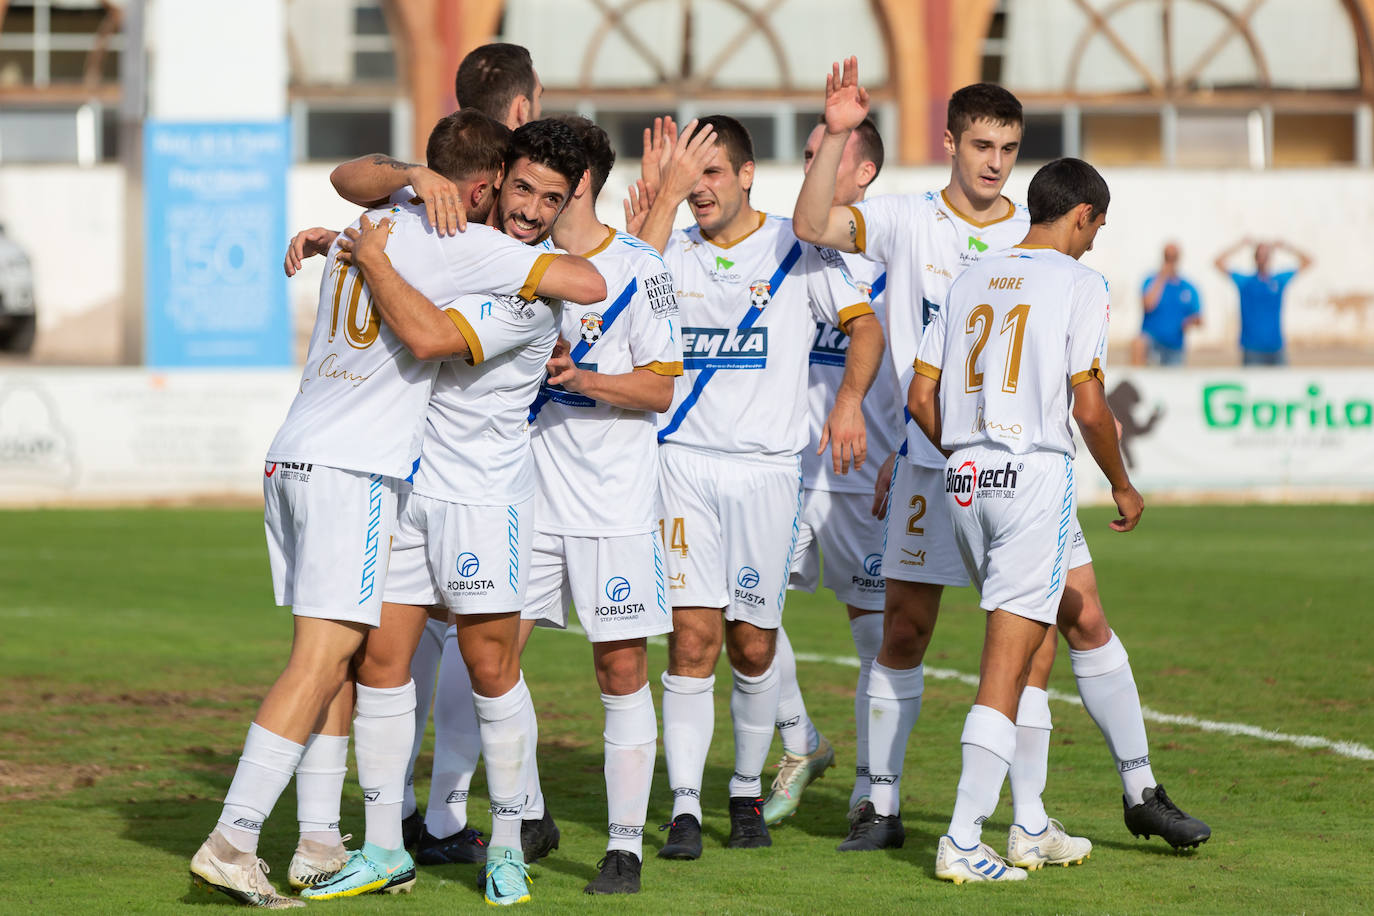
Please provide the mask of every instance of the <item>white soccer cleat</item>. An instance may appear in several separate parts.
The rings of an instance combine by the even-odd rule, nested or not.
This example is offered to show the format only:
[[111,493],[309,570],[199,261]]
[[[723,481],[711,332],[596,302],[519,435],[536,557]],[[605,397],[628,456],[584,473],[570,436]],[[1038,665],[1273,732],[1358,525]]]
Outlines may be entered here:
[[277,894],[267,877],[268,869],[265,862],[254,854],[243,852],[234,847],[216,830],[209,837],[196,853],[190,864],[190,873],[196,883],[224,894],[239,903],[250,906],[274,909],[305,907],[305,902]]
[[1012,864],[1032,871],[1049,864],[1067,866],[1081,863],[1091,855],[1092,845],[1088,838],[1068,835],[1060,822],[1051,818],[1043,831],[1033,835],[1016,823],[1010,828],[1007,850],[1007,860]]
[[956,885],[968,882],[1026,880],[1028,872],[1023,869],[1010,865],[986,844],[982,843],[971,849],[964,849],[955,844],[950,835],[942,835],[939,840],[935,873],[938,879],[953,881]]
[[346,834],[337,845],[329,845],[303,838],[299,842],[288,868],[288,883],[294,889],[299,890],[314,886],[334,876],[347,862],[349,854],[343,843],[352,837]]

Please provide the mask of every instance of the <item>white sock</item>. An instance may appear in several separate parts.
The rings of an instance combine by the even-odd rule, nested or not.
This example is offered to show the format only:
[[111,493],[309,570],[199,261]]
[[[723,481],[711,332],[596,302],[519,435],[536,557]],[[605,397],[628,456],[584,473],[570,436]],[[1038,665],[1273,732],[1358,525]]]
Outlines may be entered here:
[[426,813],[426,828],[433,837],[447,838],[467,827],[467,798],[481,749],[481,740],[468,671],[457,645],[456,628],[449,627],[445,639],[434,705],[435,742],[433,771]]
[[761,775],[771,743],[778,705],[779,680],[776,668],[771,665],[764,673],[756,677],[747,676],[733,669],[733,686],[730,703],[735,741],[735,766],[729,785],[729,797],[761,798]]
[[712,740],[714,725],[714,706],[713,691],[715,677],[697,678],[665,673],[661,677],[663,688],[663,739],[669,781],[674,797],[672,815],[674,819],[683,814],[691,814],[700,822],[702,818],[700,792],[706,757]]
[[1070,650],[1071,665],[1084,706],[1102,733],[1117,765],[1126,798],[1131,805],[1140,804],[1143,791],[1156,785],[1149,759],[1148,742],[1138,692],[1124,647],[1114,632],[1107,643],[1095,649],[1080,651]]
[[401,818],[407,757],[412,742],[415,723],[414,713],[416,702],[414,681],[409,681],[403,686],[391,688],[375,688],[357,683],[354,725],[355,749],[359,783],[363,793],[366,834],[366,842],[385,850],[403,849]]
[[1028,685],[1023,690],[1019,700],[1016,721],[1016,745],[1009,772],[1015,823],[1034,835],[1040,833],[1049,825],[1042,797],[1047,781],[1048,756],[1052,724],[1048,694],[1044,689]]
[[329,845],[341,845],[340,822],[341,795],[347,769],[348,736],[311,734],[296,769],[297,816],[301,837]]
[[618,849],[629,851],[642,860],[642,842],[656,754],[657,724],[650,687],[646,682],[637,692],[625,696],[601,695],[605,716],[605,760],[604,765],[609,821],[608,851]]
[[900,784],[909,735],[919,717],[924,685],[923,664],[910,669],[891,669],[875,661],[872,667],[868,687],[870,710],[868,728],[870,779],[870,798],[878,815],[890,816],[900,814]]
[[406,775],[402,813],[404,819],[418,810],[418,804],[414,790],[414,779],[416,762],[422,745],[434,694],[440,656],[442,652],[446,624],[429,618],[426,622],[410,667],[411,677],[416,686],[415,730]]
[[819,735],[808,715],[797,678],[795,654],[783,628],[779,627],[777,631],[777,640],[773,668],[778,674],[779,690],[776,724],[784,749],[797,756],[805,756],[815,751],[819,744]]
[[237,768],[226,796],[216,830],[241,851],[255,854],[262,825],[289,782],[301,759],[305,747],[251,723]]
[[536,718],[535,730],[529,743],[528,758],[526,762],[526,785],[522,819],[533,820],[539,820],[543,818],[545,811],[545,802],[540,781],[537,756],[538,739]]
[[497,697],[473,696],[481,736],[482,754],[486,762],[486,773],[492,820],[491,847],[522,848],[520,835],[527,776],[525,770],[537,724],[529,691],[521,673],[520,681],[504,695]]
[[850,620],[851,632],[860,664],[854,703],[856,735],[855,750],[855,780],[849,803],[851,810],[861,798],[870,795],[869,772],[870,768],[869,721],[870,708],[869,687],[871,671],[882,643],[883,617],[882,613],[867,613]]
[[1010,719],[990,707],[974,705],[969,712],[961,738],[962,752],[962,769],[957,791],[956,801],[948,832],[955,844],[964,849],[973,848],[981,842],[981,826],[994,811],[1015,750],[1016,740],[1016,726]]

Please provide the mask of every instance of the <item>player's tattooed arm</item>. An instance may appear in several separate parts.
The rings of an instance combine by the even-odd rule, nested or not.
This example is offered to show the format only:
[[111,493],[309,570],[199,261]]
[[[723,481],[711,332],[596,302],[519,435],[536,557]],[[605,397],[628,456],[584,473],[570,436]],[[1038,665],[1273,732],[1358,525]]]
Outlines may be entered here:
[[385,204],[391,194],[407,186],[411,187],[417,198],[424,202],[428,221],[441,234],[452,235],[466,228],[466,210],[462,203],[462,192],[455,183],[423,165],[403,162],[386,155],[376,154],[356,158],[335,168],[330,177],[331,182],[342,198],[364,207],[375,208]]
[[372,304],[379,315],[417,359],[432,360],[469,355],[470,344],[450,318],[400,276],[384,252],[391,225],[390,219],[383,219],[374,226],[365,214],[361,219],[361,229],[347,228],[341,241],[338,262],[358,268],[370,291]]
[[846,354],[844,375],[833,405],[822,430],[817,454],[823,454],[828,445],[831,449],[833,470],[837,473],[847,474],[852,466],[856,470],[862,467],[867,458],[866,428],[862,410],[863,399],[875,379],[884,354],[884,340],[881,324],[871,312],[851,319],[843,328],[850,339]]
[[858,226],[847,206],[834,206],[837,172],[847,143],[852,132],[868,115],[868,94],[858,83],[856,58],[849,57],[842,66],[834,64],[826,82],[825,133],[807,171],[794,209],[793,226],[797,237],[805,242],[849,252],[859,252]]

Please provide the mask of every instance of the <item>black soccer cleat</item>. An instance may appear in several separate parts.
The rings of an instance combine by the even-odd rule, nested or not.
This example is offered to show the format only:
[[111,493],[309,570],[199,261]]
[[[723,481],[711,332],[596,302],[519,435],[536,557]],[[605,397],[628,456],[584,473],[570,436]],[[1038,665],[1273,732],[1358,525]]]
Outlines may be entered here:
[[729,814],[731,825],[731,832],[726,844],[726,848],[757,848],[771,846],[771,839],[762,814],[763,798],[731,797],[729,801]]
[[625,850],[608,850],[605,856],[598,865],[599,875],[584,888],[584,893],[596,895],[605,894],[634,894],[640,892],[641,860],[632,853]]
[[403,847],[408,850],[413,850],[420,841],[425,832],[425,822],[424,817],[418,809],[402,820]]
[[1162,783],[1144,791],[1142,803],[1130,807],[1123,795],[1123,808],[1125,825],[1133,835],[1148,839],[1153,835],[1159,835],[1174,848],[1196,847],[1210,839],[1210,829],[1206,823],[1183,812],[1168,798]]
[[702,851],[702,833],[700,823],[694,815],[684,814],[675,818],[672,822],[660,826],[659,830],[669,830],[667,841],[657,854],[659,858],[674,860],[694,860],[700,858]]
[[530,864],[546,856],[552,851],[558,849],[561,833],[547,808],[540,819],[523,819],[521,827],[521,842],[525,863]]
[[905,838],[905,830],[899,815],[882,816],[876,813],[870,806],[867,816],[856,821],[846,839],[836,847],[837,851],[874,851],[890,848],[899,848],[903,846]]
[[480,831],[470,826],[447,837],[439,838],[424,830],[418,842],[415,859],[418,864],[427,865],[458,864],[480,864],[485,862],[487,857],[487,847]]

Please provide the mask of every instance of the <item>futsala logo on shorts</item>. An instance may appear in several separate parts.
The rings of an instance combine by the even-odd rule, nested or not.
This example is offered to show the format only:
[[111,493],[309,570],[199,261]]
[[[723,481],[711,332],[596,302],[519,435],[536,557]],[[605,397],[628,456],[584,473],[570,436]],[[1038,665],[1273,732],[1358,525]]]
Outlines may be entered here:
[[626,578],[619,576],[614,576],[606,581],[603,591],[611,603],[607,605],[598,605],[595,610],[597,617],[636,617],[645,611],[643,603],[629,601],[632,589],[630,584]]
[[742,566],[738,572],[736,581],[737,585],[733,593],[735,599],[756,606],[761,606],[765,604],[763,597],[756,594],[751,590],[757,587],[760,581],[759,572],[750,566]]

